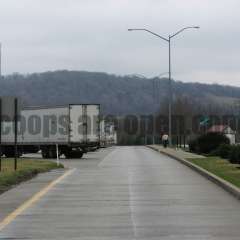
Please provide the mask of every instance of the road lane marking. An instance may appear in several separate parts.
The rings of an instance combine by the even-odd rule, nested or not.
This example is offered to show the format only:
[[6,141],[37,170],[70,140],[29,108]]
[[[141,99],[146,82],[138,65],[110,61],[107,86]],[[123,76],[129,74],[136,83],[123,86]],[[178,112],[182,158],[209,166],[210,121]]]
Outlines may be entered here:
[[134,239],[137,239],[137,229],[136,218],[134,212],[134,207],[133,202],[134,202],[133,198],[134,192],[132,187],[134,183],[133,180],[133,178],[132,173],[130,169],[127,170],[128,176],[128,182],[129,198],[129,205],[131,217],[132,224],[134,236]]
[[30,207],[35,203],[41,199],[44,195],[48,193],[51,189],[65,178],[71,174],[72,174],[75,169],[71,169],[66,172],[58,178],[50,183],[45,187],[28,200],[21,205],[15,210],[6,217],[4,219],[1,223],[0,221],[0,232],[18,216],[24,211]]
[[108,162],[108,161],[112,156],[112,155],[117,153],[115,152],[119,150],[115,148],[110,152],[106,154],[108,155],[104,156],[104,157],[100,162],[99,164],[98,162],[98,167],[103,167],[101,166],[105,164],[102,162]]

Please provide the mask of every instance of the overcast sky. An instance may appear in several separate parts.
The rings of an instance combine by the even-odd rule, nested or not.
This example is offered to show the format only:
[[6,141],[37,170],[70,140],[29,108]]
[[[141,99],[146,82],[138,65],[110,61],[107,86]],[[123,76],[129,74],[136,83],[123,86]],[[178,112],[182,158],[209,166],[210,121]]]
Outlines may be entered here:
[[240,27],[239,0],[0,0],[0,41],[3,45],[2,54],[2,74],[9,74],[15,72],[28,73],[62,69],[97,71],[112,73],[123,75],[136,73],[149,77],[155,76],[164,72],[168,71],[168,48],[167,43],[144,32],[128,32],[127,28],[147,28],[166,37],[183,27],[191,25],[199,25],[201,30],[188,30],[174,39],[172,52],[173,78],[187,82],[194,81],[212,83],[220,83],[240,86]]

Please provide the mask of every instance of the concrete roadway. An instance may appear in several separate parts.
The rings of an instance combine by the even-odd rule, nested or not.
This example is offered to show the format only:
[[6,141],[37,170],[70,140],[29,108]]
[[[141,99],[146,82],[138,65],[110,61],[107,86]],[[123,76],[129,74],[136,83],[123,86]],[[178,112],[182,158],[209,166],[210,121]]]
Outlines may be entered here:
[[0,239],[55,239],[114,240],[122,239],[127,240],[139,239],[204,240],[240,240],[240,202],[223,190],[185,166],[176,161],[144,147],[117,147],[87,154],[86,159],[65,161],[65,164],[76,169],[73,173],[58,184],[40,200],[20,215],[0,233]]

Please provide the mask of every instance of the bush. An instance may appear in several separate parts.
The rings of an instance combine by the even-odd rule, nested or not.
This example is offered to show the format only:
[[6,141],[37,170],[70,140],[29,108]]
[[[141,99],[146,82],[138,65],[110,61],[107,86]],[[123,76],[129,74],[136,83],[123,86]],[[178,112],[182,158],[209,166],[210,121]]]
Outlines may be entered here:
[[211,156],[220,156],[219,149],[218,147],[217,149],[216,149],[212,151],[208,154],[206,155]]
[[189,144],[189,151],[192,152],[198,152],[198,143],[197,139],[193,139],[195,140],[191,140],[188,144]]
[[232,146],[231,149],[229,156],[230,162],[234,164],[240,164],[240,146],[234,145],[236,146]]
[[217,150],[217,155],[221,157],[222,158],[228,159],[232,150],[233,146],[232,146],[228,144],[221,144]]
[[219,133],[208,133],[206,134],[201,136],[194,140],[189,143],[189,149],[194,152],[208,154],[220,147],[220,145],[225,144],[229,145],[230,143],[229,139],[223,134]]

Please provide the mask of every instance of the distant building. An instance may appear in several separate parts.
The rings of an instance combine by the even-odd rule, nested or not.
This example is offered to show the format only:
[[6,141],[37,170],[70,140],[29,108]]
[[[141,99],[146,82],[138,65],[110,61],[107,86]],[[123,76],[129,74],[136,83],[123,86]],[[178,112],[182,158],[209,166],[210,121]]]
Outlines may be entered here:
[[209,128],[207,132],[211,132],[220,133],[224,134],[230,141],[230,144],[235,144],[236,142],[236,135],[235,131],[234,131],[227,125],[214,125],[210,128]]

